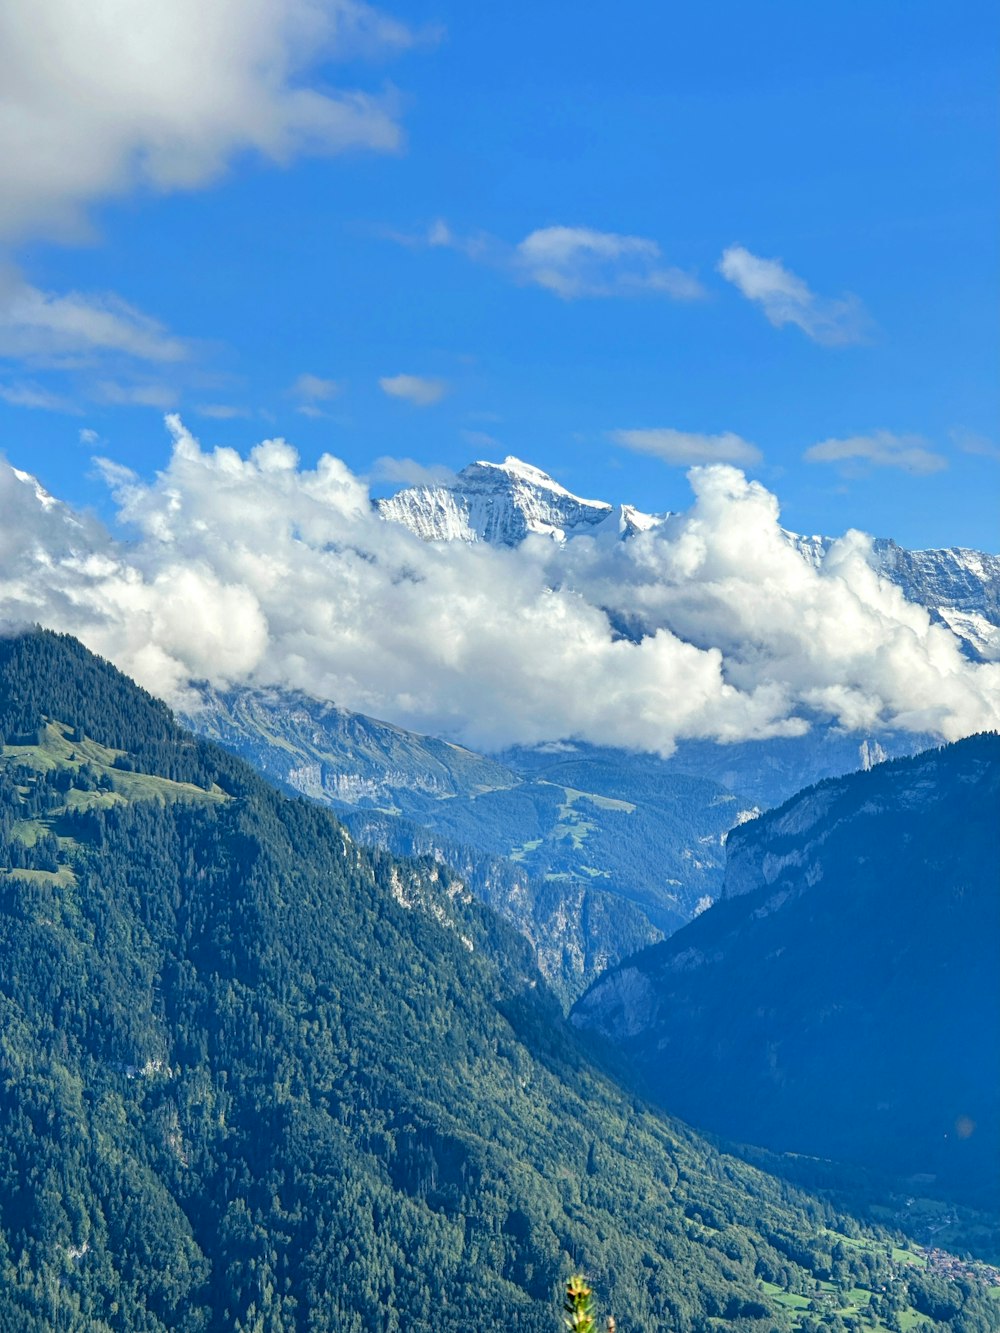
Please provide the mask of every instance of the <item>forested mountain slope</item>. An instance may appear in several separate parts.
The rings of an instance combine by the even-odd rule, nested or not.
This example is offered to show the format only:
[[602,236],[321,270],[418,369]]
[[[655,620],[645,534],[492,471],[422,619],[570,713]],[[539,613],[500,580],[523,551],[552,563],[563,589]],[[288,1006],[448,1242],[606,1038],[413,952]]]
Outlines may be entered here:
[[669,940],[646,951],[597,982],[573,1011],[576,1025],[608,1035],[626,1054],[643,1089],[694,1123],[745,1142],[860,1163],[888,1172],[936,1177],[939,1188],[995,1208],[1000,1165],[1000,736],[988,734],[816,786],[730,833],[724,899]]
[[624,1333],[642,1330],[779,1329],[800,1326],[800,1290],[817,1290],[830,1309],[860,1282],[874,1291],[902,1271],[907,1308],[964,1310],[962,1328],[987,1329],[985,1297],[927,1277],[915,1260],[795,1191],[709,1147],[684,1127],[624,1095],[590,1064],[544,990],[524,941],[433,866],[360,850],[326,810],[276,794],[241,761],[178,730],[166,709],[71,640],[41,633],[0,641],[0,1313],[0,1329],[31,1333],[58,1329],[298,1333],[505,1329],[551,1333],[558,1284],[572,1266],[588,1269]]

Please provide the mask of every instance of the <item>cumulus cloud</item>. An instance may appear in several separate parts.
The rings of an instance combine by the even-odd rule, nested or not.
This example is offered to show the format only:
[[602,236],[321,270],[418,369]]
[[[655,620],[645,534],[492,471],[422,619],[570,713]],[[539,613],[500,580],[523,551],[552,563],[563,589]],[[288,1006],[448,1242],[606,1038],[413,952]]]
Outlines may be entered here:
[[707,295],[695,275],[676,267],[663,265],[660,245],[650,238],[600,231],[591,228],[559,225],[536,229],[514,246],[482,230],[467,236],[454,231],[444,219],[438,219],[423,233],[411,234],[386,231],[388,238],[411,248],[452,249],[474,262],[488,264],[506,272],[518,281],[537,285],[566,300],[588,297],[664,296],[676,300],[697,300]]
[[63,235],[79,230],[93,200],[142,188],[163,191],[198,188],[218,177],[237,154],[251,151],[283,164],[302,154],[329,154],[351,149],[394,151],[401,145],[397,100],[392,92],[333,88],[322,66],[338,59],[391,54],[427,37],[358,0],[180,0],[137,8],[133,0],[12,0],[0,7],[0,84],[5,90],[0,112],[0,238],[16,238],[40,229]]
[[793,324],[818,343],[832,345],[856,343],[864,339],[868,320],[861,302],[855,296],[848,294],[836,299],[818,297],[801,278],[786,268],[779,260],[761,258],[740,245],[725,249],[717,270],[748,299],[760,306],[770,323],[776,327]]
[[[308,470],[284,440],[267,440],[244,457],[232,449],[203,450],[176,418],[169,418],[175,444],[169,464],[151,481],[107,461],[103,469],[131,538],[125,544],[41,491],[30,476],[0,466],[0,617],[72,631],[158,692],[178,700],[190,678],[293,686],[361,711],[484,748],[572,738],[668,753],[678,737],[742,738],[801,733],[816,714],[848,726],[901,728],[953,737],[1000,723],[1000,667],[966,662],[953,635],[872,570],[869,538],[848,532],[818,567],[790,544],[780,527],[776,498],[729,466],[694,468],[691,509],[628,541],[530,538],[514,550],[479,543],[429,544],[374,513],[366,485],[330,455]],[[622,622],[635,627],[632,639],[620,636]]]
[[927,475],[948,467],[947,458],[931,449],[922,437],[914,435],[898,435],[885,430],[879,430],[867,435],[828,439],[806,448],[803,456],[808,462],[837,464],[849,469],[859,464],[882,467],[892,467],[917,475]]
[[448,392],[448,385],[444,380],[409,374],[400,374],[393,376],[379,378],[379,386],[386,395],[406,401],[415,406],[424,407],[433,405],[440,401]]
[[761,462],[763,456],[757,447],[733,432],[725,432],[713,435],[684,432],[665,428],[661,429],[637,429],[615,430],[609,434],[613,442],[632,451],[652,455],[671,465],[688,466],[717,462],[751,466]]

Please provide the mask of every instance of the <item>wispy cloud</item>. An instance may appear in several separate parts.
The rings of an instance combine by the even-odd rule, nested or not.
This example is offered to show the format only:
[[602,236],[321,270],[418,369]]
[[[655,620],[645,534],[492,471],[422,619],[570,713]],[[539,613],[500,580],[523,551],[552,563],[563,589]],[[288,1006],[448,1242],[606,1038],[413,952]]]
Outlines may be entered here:
[[327,415],[318,404],[329,402],[341,392],[343,386],[333,379],[321,377],[311,373],[304,373],[299,375],[288,391],[289,395],[299,401],[296,410],[302,415],[312,418],[319,418]]
[[341,390],[341,386],[333,379],[320,377],[309,373],[302,373],[295,381],[289,391],[293,396],[304,400],[317,401],[326,401],[336,396]]
[[453,482],[456,474],[449,468],[438,465],[424,465],[411,458],[406,457],[402,458],[384,456],[375,460],[370,475],[371,481],[410,486],[436,486]]
[[886,430],[878,430],[866,435],[828,439],[806,448],[803,456],[808,462],[837,464],[850,469],[860,466],[892,467],[917,475],[925,475],[940,471],[948,466],[947,458],[928,447],[928,442],[918,435],[898,435]]
[[45,292],[25,281],[14,269],[0,269],[0,354],[33,364],[76,366],[108,354],[121,354],[139,360],[158,363],[182,362],[190,353],[190,344],[166,330],[162,324],[112,293],[97,294]]
[[678,268],[663,266],[660,248],[655,241],[644,237],[599,231],[582,227],[553,226],[533,231],[516,246],[516,267],[527,281],[542,287],[567,300],[583,297],[605,297],[649,294],[666,296],[675,300],[694,300],[706,295],[696,277]]
[[460,433],[465,442],[478,449],[499,449],[503,446],[493,434],[480,430],[463,429]]
[[303,154],[328,154],[356,148],[392,152],[400,147],[399,99],[392,93],[332,88],[325,66],[338,60],[385,56],[435,38],[436,30],[419,31],[358,0],[274,0],[248,5],[242,0],[179,0],[143,7],[141,23],[125,18],[127,41],[120,24],[73,0],[19,0],[0,6],[0,84],[4,89],[4,110],[0,118],[0,155],[5,184],[0,196],[0,237],[15,238],[40,229],[65,236],[81,229],[89,205],[101,198],[150,187],[159,192],[198,188],[218,177],[236,155],[250,151],[283,165]]
[[858,298],[848,293],[833,300],[817,296],[802,279],[785,267],[780,260],[760,258],[740,245],[725,249],[717,270],[748,299],[759,305],[772,325],[779,328],[787,324],[795,325],[814,341],[827,345],[842,345],[864,341],[869,321],[864,308]]
[[116,406],[139,406],[163,410],[174,406],[178,399],[177,390],[169,385],[157,383],[137,383],[125,384],[112,380],[100,380],[93,386],[92,397],[100,402]]
[[488,233],[482,231],[463,236],[454,232],[445,220],[437,219],[431,225],[425,234],[415,239],[417,245],[423,244],[431,248],[444,248],[454,250],[477,262],[502,259],[506,248],[502,243]]
[[414,234],[385,231],[388,238],[413,248],[450,249],[477,263],[487,264],[505,272],[516,281],[542,287],[562,299],[658,296],[681,301],[702,299],[707,293],[695,275],[677,267],[665,265],[659,243],[649,238],[573,226],[551,226],[534,230],[515,245],[483,231],[462,236],[443,219],[437,219],[425,232]]
[[626,429],[609,432],[613,442],[632,451],[652,455],[671,465],[688,466],[710,463],[725,463],[748,466],[761,463],[763,456],[757,447],[733,432],[725,432],[713,435],[687,432],[666,428],[653,429]]
[[231,404],[219,403],[198,404],[194,410],[201,417],[220,421],[246,418],[251,415],[250,410],[244,407]]
[[447,394],[449,385],[444,380],[409,374],[399,374],[394,376],[383,377],[379,379],[379,386],[386,395],[406,401],[415,406],[424,407],[436,404]]
[[980,433],[961,429],[955,429],[950,432],[950,437],[961,451],[973,455],[1000,460],[1000,446],[991,438]]
[[61,394],[55,393],[36,384],[22,382],[10,384],[0,385],[0,398],[12,406],[75,415],[80,414],[80,408],[69,398]]

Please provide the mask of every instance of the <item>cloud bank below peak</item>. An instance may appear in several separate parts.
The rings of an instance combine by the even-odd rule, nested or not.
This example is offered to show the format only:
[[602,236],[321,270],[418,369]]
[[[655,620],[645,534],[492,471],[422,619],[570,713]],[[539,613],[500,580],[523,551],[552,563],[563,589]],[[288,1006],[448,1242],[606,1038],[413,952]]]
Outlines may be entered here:
[[0,616],[9,623],[41,623],[76,634],[162,696],[180,701],[188,679],[286,685],[407,726],[487,749],[566,738],[668,753],[680,737],[732,740],[801,733],[816,714],[855,728],[893,727],[949,737],[1000,725],[1000,666],[965,661],[954,636],[872,570],[869,540],[857,532],[841,537],[819,569],[786,540],[774,495],[729,465],[692,469],[693,502],[688,511],[626,541],[528,539],[515,549],[461,543],[429,544],[373,512],[367,485],[331,455],[306,470],[284,440],[263,441],[245,457],[231,449],[204,450],[175,417],[169,419],[175,445],[168,465],[151,481],[106,462],[104,472],[132,538],[127,544],[38,489],[31,476],[0,464],[0,507],[9,520],[0,532]]

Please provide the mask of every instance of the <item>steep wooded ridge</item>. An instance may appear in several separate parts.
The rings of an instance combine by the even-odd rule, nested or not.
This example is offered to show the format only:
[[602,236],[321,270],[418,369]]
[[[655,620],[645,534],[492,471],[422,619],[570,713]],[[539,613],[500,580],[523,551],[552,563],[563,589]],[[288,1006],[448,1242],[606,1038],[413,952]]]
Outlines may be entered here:
[[669,940],[646,951],[598,981],[573,1011],[575,1025],[609,1036],[626,1054],[642,1088],[691,1122],[741,1141],[859,1163],[887,1172],[933,1177],[944,1192],[990,1205],[1000,1184],[1000,971],[1000,735],[985,734],[845,778],[823,782],[730,834],[723,900]]
[[801,1327],[799,1290],[817,1291],[831,1309],[854,1288],[893,1290],[895,1307],[962,1318],[961,1329],[989,1329],[986,1295],[941,1281],[831,1209],[711,1148],[683,1126],[625,1095],[591,1064],[548,996],[524,941],[431,862],[408,862],[358,848],[327,810],[279,795],[240,760],[179,730],[166,709],[73,640],[42,632],[0,642],[0,1329],[26,1333],[58,1329],[302,1333],[480,1329],[499,1310],[504,1328],[551,1333],[558,1284],[572,1266],[590,1271],[624,1332],[662,1328],[703,1333],[720,1324],[763,1332]]

